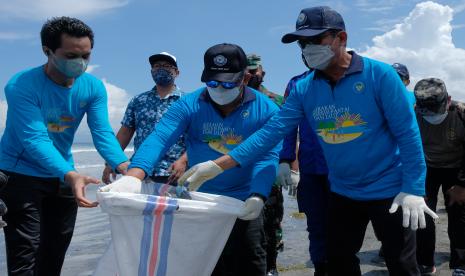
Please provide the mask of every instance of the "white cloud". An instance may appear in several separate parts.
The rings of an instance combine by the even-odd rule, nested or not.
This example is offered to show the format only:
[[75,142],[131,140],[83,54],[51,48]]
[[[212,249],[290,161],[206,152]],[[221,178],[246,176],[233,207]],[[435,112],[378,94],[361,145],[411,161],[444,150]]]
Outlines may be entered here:
[[[123,119],[124,113],[129,102],[131,98],[127,91],[109,82],[104,78],[102,80],[107,91],[108,99],[108,110],[110,123],[114,132],[115,132],[115,135],[121,126],[121,120]],[[78,130],[76,134],[76,142],[87,142],[91,141],[91,136],[90,131],[87,125],[86,117],[84,117]]]
[[126,90],[108,82],[106,79],[102,79],[103,82],[107,90],[108,96],[108,109],[110,122],[112,126],[115,130],[119,129],[121,120],[122,120],[125,110],[131,98],[131,97]]
[[465,100],[465,92],[462,87],[465,87],[465,66],[465,50],[455,46],[452,39],[452,32],[453,28],[451,24],[454,14],[453,9],[448,6],[429,1],[417,4],[407,17],[400,23],[395,25],[393,29],[379,36],[373,37],[373,44],[360,54],[367,56],[389,63],[399,62],[405,64],[409,69],[412,80],[411,89],[417,81],[423,78],[430,77],[437,77],[444,80],[450,94],[456,99]]
[[356,2],[355,0],[355,5],[360,11],[372,13],[385,13],[390,11],[396,6],[406,1],[404,0],[375,0],[377,1],[369,0],[357,0]]
[[90,16],[97,15],[103,12],[122,7],[128,4],[129,0],[81,0],[77,1],[73,0],[0,0],[0,17],[15,18],[20,18],[30,20],[43,20],[55,16]]
[[99,65],[88,65],[86,71],[87,73],[91,73],[95,71],[96,68],[97,70],[97,68],[101,66]]

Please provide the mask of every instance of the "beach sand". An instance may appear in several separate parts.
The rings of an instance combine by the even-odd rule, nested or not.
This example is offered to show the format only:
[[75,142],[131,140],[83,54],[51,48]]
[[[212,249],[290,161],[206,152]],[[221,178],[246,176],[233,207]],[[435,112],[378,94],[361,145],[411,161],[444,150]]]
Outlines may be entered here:
[[[97,264],[100,257],[104,252],[110,239],[109,217],[98,208],[90,209],[79,208],[75,232],[70,246],[67,252],[65,262],[61,273],[66,276],[84,275],[91,275]],[[296,199],[285,194],[284,239],[284,251],[279,253],[278,263],[281,276],[313,275],[313,271],[309,256],[305,217],[297,213]],[[370,225],[362,249],[359,254],[363,275],[388,275],[386,268],[381,264],[372,260],[376,260],[380,244],[375,238]],[[436,261],[438,268],[438,275],[450,275],[451,273],[448,268],[449,248],[447,233],[447,220],[442,200],[438,208],[440,217],[437,227],[437,244]],[[3,231],[0,230],[0,275],[6,275],[6,264]],[[89,198],[95,198],[95,186],[88,190]]]

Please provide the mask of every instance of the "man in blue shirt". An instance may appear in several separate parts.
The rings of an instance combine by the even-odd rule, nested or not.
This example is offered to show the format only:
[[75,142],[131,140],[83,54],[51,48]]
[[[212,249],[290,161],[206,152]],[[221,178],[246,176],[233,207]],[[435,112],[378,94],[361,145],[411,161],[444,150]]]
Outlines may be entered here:
[[[279,175],[283,175],[287,182],[292,182],[291,163],[296,160],[296,151],[297,141],[299,141],[298,148],[298,163],[300,179],[297,188],[297,200],[299,211],[305,213],[307,222],[307,228],[309,240],[309,253],[314,266],[316,276],[322,275],[326,275],[327,271],[326,236],[327,229],[326,224],[326,214],[328,207],[329,190],[328,169],[317,137],[306,120],[302,120],[298,127],[285,137],[280,157]],[[307,76],[313,71],[309,70],[300,75],[293,77],[288,84],[285,93],[285,99],[294,90],[297,82]]]
[[[149,58],[152,77],[155,83],[153,89],[135,96],[129,103],[125,112],[121,127],[116,136],[120,144],[122,149],[125,149],[135,134],[134,143],[134,151],[136,152],[144,140],[153,130],[164,114],[172,104],[176,102],[184,93],[179,89],[175,83],[175,79],[179,76],[179,72],[176,57],[166,52],[152,55]],[[181,137],[167,152],[155,169],[151,177],[154,182],[161,183],[174,183],[184,172],[187,165],[187,157],[184,153],[185,149],[185,144]],[[105,183],[110,183],[110,175],[116,176],[108,164],[103,171],[102,181]]]
[[[153,169],[169,147],[177,141],[181,135],[185,133],[189,165],[195,165],[205,161],[217,158],[231,151],[266,123],[279,109],[268,97],[246,86],[250,76],[246,71],[247,61],[245,53],[239,46],[227,43],[215,45],[207,50],[204,57],[204,69],[201,80],[206,86],[184,96],[172,106],[157,125],[152,133],[143,143],[133,158],[127,175],[104,188],[104,191],[119,191],[140,192],[141,180],[152,174]],[[276,176],[280,145],[275,144],[249,165],[232,169],[220,177],[205,183],[198,191],[228,196],[245,201],[244,206],[212,275],[258,275],[262,276],[266,274],[266,258],[262,208]],[[188,188],[196,191],[195,184]]]
[[[392,66],[398,74],[405,86],[406,88],[410,83],[410,77],[408,69],[404,64],[398,63],[393,63]],[[408,99],[412,106],[416,105],[415,104],[415,96],[413,92],[414,91],[411,91],[407,90],[407,95]]]
[[97,179],[78,174],[75,169],[71,149],[75,133],[84,115],[87,114],[87,120],[95,146],[104,159],[117,171],[124,173],[128,165],[127,160],[119,145],[109,124],[106,91],[102,82],[89,74],[85,73],[93,45],[93,32],[87,25],[77,19],[66,17],[52,18],[44,24],[41,31],[42,48],[48,59],[47,64],[16,74],[6,85],[5,94],[8,105],[6,127],[1,141],[0,154],[0,168],[9,178],[7,185],[0,193],[10,211],[4,216],[8,226],[4,228],[5,235],[8,271],[9,275],[59,275],[67,248],[72,238],[78,205],[82,207],[96,207],[98,202],[91,202],[85,198],[85,186],[91,183],[100,183]]
[[[302,10],[297,19],[295,32],[285,35],[282,39],[283,43],[298,42],[308,66],[316,70],[297,82],[295,90],[290,94],[282,108],[265,126],[236,148],[217,160],[198,164],[186,172],[179,182],[200,187],[204,181],[214,178],[225,170],[239,165],[243,167],[268,150],[305,119],[317,134],[327,162],[331,189],[328,212],[328,275],[361,275],[357,253],[361,248],[368,221],[376,228],[385,249],[386,264],[391,275],[419,275],[415,254],[415,229],[425,227],[425,212],[436,219],[437,215],[426,206],[424,199],[425,164],[419,131],[413,111],[407,99],[405,88],[397,74],[390,65],[360,56],[346,49],[348,35],[341,15],[328,7],[314,7]],[[397,210],[400,205],[403,211]]]

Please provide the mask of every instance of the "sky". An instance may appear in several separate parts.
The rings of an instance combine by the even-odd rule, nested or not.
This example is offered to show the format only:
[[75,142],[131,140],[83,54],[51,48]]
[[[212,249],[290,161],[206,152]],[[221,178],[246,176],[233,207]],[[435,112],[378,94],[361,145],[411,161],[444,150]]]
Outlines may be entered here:
[[[412,76],[411,91],[418,80],[428,77],[437,77],[443,79],[451,96],[458,100],[465,100],[465,0],[436,1],[392,0],[333,0],[325,1],[303,0],[168,0],[0,0],[0,125],[1,134],[5,125],[7,108],[3,88],[13,75],[22,70],[42,65],[47,61],[41,49],[39,32],[44,22],[49,18],[63,15],[77,17],[89,25],[95,32],[95,43],[88,71],[103,81],[108,91],[110,120],[114,131],[118,130],[125,109],[131,97],[151,89],[153,85],[148,58],[152,54],[167,51],[177,57],[180,74],[176,84],[187,93],[201,87],[200,77],[203,67],[203,55],[208,48],[216,44],[225,42],[239,44],[246,53],[255,53],[261,55],[266,75],[264,84],[270,90],[282,95],[289,78],[306,70],[301,60],[300,50],[296,44],[283,44],[280,40],[283,35],[294,30],[297,17],[303,8],[321,5],[327,5],[340,12],[345,21],[348,37],[348,47],[363,55],[389,63],[400,62],[406,64]],[[75,141],[87,142],[90,136],[84,119]]]

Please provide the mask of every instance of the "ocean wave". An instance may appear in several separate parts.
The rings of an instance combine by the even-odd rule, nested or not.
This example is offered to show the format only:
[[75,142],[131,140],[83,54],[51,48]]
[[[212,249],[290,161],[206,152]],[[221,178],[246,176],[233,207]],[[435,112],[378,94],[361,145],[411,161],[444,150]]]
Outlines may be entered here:
[[77,169],[81,169],[96,168],[103,168],[104,166],[104,164],[91,164],[89,165],[76,165],[75,168]]
[[75,153],[90,152],[97,152],[97,150],[93,148],[92,149],[90,148],[88,149],[73,149],[70,151],[74,154]]

